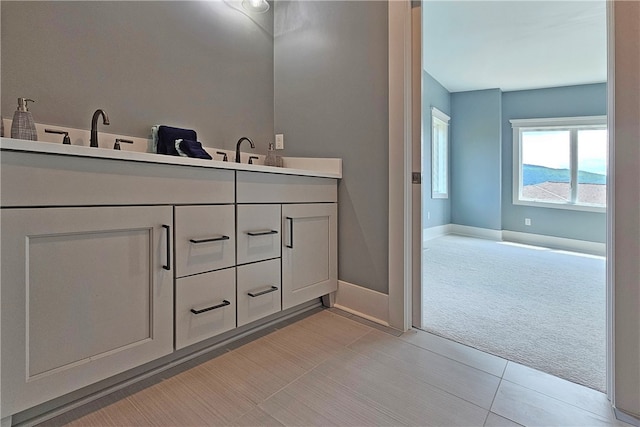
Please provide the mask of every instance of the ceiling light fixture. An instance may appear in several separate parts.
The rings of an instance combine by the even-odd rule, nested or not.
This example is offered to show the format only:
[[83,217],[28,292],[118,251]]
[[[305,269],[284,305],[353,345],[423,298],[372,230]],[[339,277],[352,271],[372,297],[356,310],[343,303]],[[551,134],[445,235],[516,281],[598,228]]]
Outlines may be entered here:
[[270,6],[267,0],[242,0],[242,7],[249,12],[258,13],[264,13],[269,10]]

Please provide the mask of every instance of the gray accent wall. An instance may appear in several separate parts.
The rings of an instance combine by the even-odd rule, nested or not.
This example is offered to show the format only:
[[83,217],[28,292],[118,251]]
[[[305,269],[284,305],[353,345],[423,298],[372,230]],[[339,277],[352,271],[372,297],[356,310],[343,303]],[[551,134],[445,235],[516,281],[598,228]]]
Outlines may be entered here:
[[273,12],[252,17],[231,5],[235,2],[168,1],[38,1],[5,2],[1,3],[1,98],[2,116],[12,118],[18,96],[37,100],[30,108],[36,122],[56,126],[88,129],[94,109],[103,108],[110,115],[109,133],[148,138],[152,124],[164,124],[195,129],[204,145],[231,149],[240,136],[252,137],[258,146],[257,151],[265,152],[269,142],[273,142]]
[[[507,92],[503,93],[503,120],[502,124],[503,136],[503,162],[502,166],[503,180],[503,204],[502,209],[503,229],[508,230],[604,243],[606,239],[606,213],[600,213],[526,206],[513,204],[513,134],[509,120],[518,119],[564,117],[606,115],[607,91],[605,83],[533,90]],[[531,226],[524,226],[524,218],[531,218]]]
[[468,226],[498,230],[502,230],[501,212],[502,204],[501,125],[502,93],[498,88],[480,91],[460,92],[451,94],[451,122],[450,126],[451,142],[451,223]]
[[301,1],[285,2],[278,1],[275,5],[275,37],[274,42],[275,86],[275,131],[284,134],[285,155],[335,157],[343,158],[343,178],[339,185],[339,279],[384,293],[388,293],[388,227],[389,173],[388,150],[388,6],[386,2]]
[[422,144],[422,172],[422,228],[429,228],[449,224],[451,221],[451,197],[446,199],[433,199],[431,196],[431,187],[432,177],[431,172],[432,150],[431,107],[435,107],[451,117],[451,97],[449,92],[436,80],[428,73],[423,70],[422,75],[422,127],[423,131]]

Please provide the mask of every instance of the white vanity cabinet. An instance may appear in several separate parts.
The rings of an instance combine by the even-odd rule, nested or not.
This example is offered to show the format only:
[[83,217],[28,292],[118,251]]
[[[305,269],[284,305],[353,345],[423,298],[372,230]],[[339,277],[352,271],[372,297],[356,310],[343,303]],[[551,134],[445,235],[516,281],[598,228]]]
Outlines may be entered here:
[[1,212],[2,243],[1,247],[2,397],[2,414],[12,414],[173,352],[173,275],[171,241],[173,215],[171,206],[155,207],[94,207],[7,209]]
[[1,293],[0,304],[0,370],[2,423],[10,423],[12,416],[22,411],[50,410],[50,405],[68,404],[88,390],[83,388],[122,373],[122,378],[133,377],[147,362],[168,363],[180,360],[188,351],[176,351],[207,340],[214,345],[215,337],[243,325],[246,332],[264,318],[337,290],[337,243],[336,236],[337,178],[309,176],[302,170],[291,169],[273,173],[245,168],[273,169],[263,166],[226,164],[140,153],[115,153],[109,150],[5,139],[0,140],[0,225],[2,232],[0,252]]

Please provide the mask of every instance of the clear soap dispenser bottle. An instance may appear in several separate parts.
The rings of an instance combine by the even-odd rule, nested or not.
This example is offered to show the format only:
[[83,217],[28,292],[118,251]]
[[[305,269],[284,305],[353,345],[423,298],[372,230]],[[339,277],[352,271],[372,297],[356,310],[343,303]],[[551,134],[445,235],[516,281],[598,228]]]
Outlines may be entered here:
[[274,144],[273,143],[269,143],[269,147],[267,155],[265,158],[264,163],[265,166],[276,166],[276,157],[275,153]]
[[24,98],[18,98],[18,107],[14,114],[11,129],[11,136],[12,138],[37,141],[37,134],[34,120],[32,114],[28,109],[27,102],[36,102],[32,100]]

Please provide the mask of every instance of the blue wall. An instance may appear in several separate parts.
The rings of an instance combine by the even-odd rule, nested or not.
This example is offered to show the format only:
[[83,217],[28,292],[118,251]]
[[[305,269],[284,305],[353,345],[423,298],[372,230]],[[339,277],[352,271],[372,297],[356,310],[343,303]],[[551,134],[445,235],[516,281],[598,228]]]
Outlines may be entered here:
[[501,141],[502,123],[501,119],[502,103],[502,92],[498,89],[455,93],[451,94],[451,193],[451,223],[469,226],[498,230],[502,230],[502,172],[502,152]]
[[[507,230],[569,238],[604,243],[606,239],[606,213],[600,213],[514,205],[512,201],[513,175],[513,142],[512,129],[509,120],[517,119],[606,115],[606,83],[596,84],[511,92],[504,92],[502,98],[502,135],[503,139],[502,162],[503,187],[502,196],[502,228]],[[524,217],[532,219],[532,226],[524,226]]]
[[435,107],[449,116],[451,115],[450,98],[450,93],[436,80],[428,73],[423,70],[422,86],[423,90],[422,99],[422,130],[423,134],[422,143],[422,169],[423,173],[422,184],[422,228],[427,228],[449,224],[451,221],[451,199],[431,199],[431,167],[432,149],[431,142],[432,138],[431,119],[431,107]]

